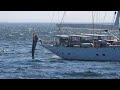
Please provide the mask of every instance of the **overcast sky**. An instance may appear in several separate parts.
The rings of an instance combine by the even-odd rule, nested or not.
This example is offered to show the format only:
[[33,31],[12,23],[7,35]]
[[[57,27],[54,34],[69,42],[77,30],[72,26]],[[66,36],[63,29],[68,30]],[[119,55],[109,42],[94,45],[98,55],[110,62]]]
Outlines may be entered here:
[[[63,11],[0,11],[0,22],[60,22],[61,19],[63,15]],[[88,22],[88,23],[92,22],[92,11],[66,11],[66,14],[64,18],[64,22],[77,22],[77,23],[79,22],[84,23]],[[99,11],[101,12],[95,11],[95,22],[103,22],[103,21],[106,11]],[[109,22],[111,23],[113,19],[114,11],[107,11],[106,18],[105,17],[105,22]],[[53,16],[53,14],[54,15],[54,19]],[[53,21],[52,19],[53,18]]]

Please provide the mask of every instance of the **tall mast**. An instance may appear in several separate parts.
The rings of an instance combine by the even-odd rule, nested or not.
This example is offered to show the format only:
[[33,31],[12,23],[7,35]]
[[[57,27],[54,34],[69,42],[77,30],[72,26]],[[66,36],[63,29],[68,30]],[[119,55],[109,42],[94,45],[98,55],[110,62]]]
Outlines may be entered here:
[[95,15],[93,11],[92,12],[92,17],[93,29],[93,48],[95,46],[94,37],[94,17]]

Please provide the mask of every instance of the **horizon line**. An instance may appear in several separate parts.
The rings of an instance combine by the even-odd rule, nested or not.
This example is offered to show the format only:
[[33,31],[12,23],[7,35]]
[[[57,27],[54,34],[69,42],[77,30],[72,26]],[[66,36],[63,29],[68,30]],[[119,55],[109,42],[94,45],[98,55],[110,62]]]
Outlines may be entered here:
[[[0,22],[1,23],[50,23],[55,24],[59,24],[61,23],[55,22]],[[70,24],[74,23],[78,24],[76,23],[80,24],[78,23],[82,24],[94,24],[92,22],[65,22],[61,24],[65,24],[71,23]],[[94,23],[95,24],[112,24],[114,23],[107,22],[101,23],[100,21],[99,23],[98,22]]]

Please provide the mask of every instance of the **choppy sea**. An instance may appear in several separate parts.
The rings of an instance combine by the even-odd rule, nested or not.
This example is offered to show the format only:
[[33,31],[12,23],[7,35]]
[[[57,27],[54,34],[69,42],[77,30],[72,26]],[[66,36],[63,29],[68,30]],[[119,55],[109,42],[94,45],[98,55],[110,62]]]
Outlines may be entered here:
[[[82,61],[74,60],[70,61],[68,60],[64,60],[42,47],[38,44],[36,48],[35,55],[35,59],[33,60],[31,56],[32,44],[32,32],[37,32],[38,36],[43,39],[49,40],[49,41],[53,39],[51,37],[56,34],[57,34],[58,30],[55,24],[36,23],[0,23],[0,79],[119,79],[120,77],[120,62],[116,62],[108,61],[104,62],[96,61]],[[81,30],[75,31],[77,30],[70,31],[64,30],[63,33],[75,33],[88,32],[86,31]]]

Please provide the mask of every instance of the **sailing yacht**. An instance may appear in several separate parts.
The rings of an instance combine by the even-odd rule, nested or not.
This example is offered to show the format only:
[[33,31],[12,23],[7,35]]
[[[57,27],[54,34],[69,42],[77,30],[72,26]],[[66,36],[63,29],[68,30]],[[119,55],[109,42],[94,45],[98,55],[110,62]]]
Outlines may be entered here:
[[[88,60],[86,61],[91,60],[89,61],[93,60],[106,61],[120,61],[120,38],[116,36],[112,33],[111,34],[110,30],[101,30],[107,33],[109,33],[109,35],[93,34],[95,33],[91,34],[83,34],[75,35],[77,34],[73,35],[74,34],[70,35],[64,35],[66,34],[60,35],[62,34],[58,35],[55,35],[55,37],[57,40],[58,41],[54,41],[48,44],[44,43],[44,40],[41,46],[47,49],[56,55],[66,60]],[[119,22],[120,12],[119,10],[116,14],[116,18],[114,24],[114,26],[119,26]],[[115,39],[110,39],[113,37]],[[120,34],[120,30],[118,30],[119,32]],[[109,40],[108,38],[109,36]]]

